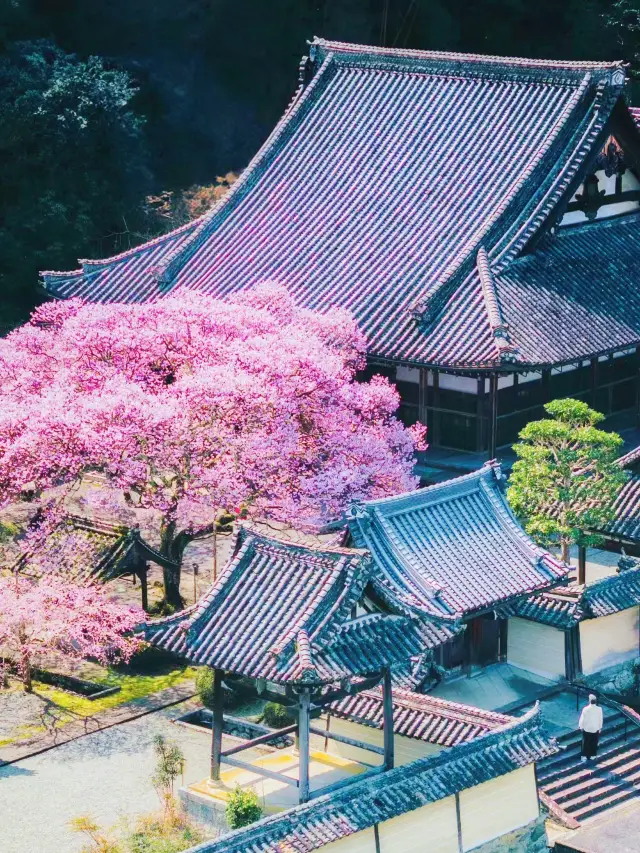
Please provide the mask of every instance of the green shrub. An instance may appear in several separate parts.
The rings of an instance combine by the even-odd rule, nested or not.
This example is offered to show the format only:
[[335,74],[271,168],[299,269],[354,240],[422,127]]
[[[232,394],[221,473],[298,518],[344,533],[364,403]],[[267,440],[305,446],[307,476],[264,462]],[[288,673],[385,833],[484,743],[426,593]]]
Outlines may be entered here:
[[258,820],[262,817],[262,810],[258,803],[258,798],[256,792],[252,789],[244,789],[237,787],[230,793],[227,804],[225,814],[228,825],[232,829],[240,828],[248,825]]
[[[213,709],[214,701],[214,670],[208,667],[203,667],[198,670],[196,677],[196,687],[200,701],[206,708]],[[223,708],[226,710],[231,710],[237,707],[241,702],[241,698],[234,691],[223,688]]]
[[263,712],[263,720],[264,724],[272,728],[279,729],[284,728],[295,722],[294,718],[290,715],[288,709],[283,705],[273,702],[268,702],[265,706]]

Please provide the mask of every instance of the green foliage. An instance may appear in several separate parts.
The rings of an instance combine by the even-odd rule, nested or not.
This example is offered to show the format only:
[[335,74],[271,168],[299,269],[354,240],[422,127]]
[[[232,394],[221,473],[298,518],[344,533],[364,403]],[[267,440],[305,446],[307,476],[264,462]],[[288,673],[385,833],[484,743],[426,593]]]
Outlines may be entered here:
[[283,705],[273,702],[267,702],[263,711],[263,721],[266,726],[277,729],[284,728],[292,724],[294,720],[289,714],[288,709]]
[[569,544],[595,545],[600,539],[591,531],[601,529],[614,518],[613,503],[627,476],[616,462],[623,444],[621,436],[596,428],[605,417],[579,400],[565,399],[546,404],[545,409],[550,418],[529,423],[520,433],[520,442],[513,446],[518,459],[513,465],[507,496],[514,511],[524,523],[528,533],[545,545],[560,544],[566,560]]
[[616,0],[611,5],[607,13],[603,16],[606,24],[615,35],[618,42],[622,47],[624,58],[631,62],[632,73],[636,76],[640,76],[640,0]]
[[248,825],[258,820],[262,817],[262,810],[258,803],[258,798],[256,792],[252,789],[243,789],[238,786],[229,795],[225,812],[226,819],[228,824],[231,829],[237,829]]
[[171,800],[168,808],[161,814],[145,815],[137,819],[132,826],[126,821],[117,828],[104,832],[90,817],[82,816],[71,821],[71,829],[88,837],[89,843],[82,849],[82,853],[180,853],[205,840],[205,836],[200,829],[191,822],[184,813],[179,810],[175,801]]
[[[196,677],[196,687],[200,701],[206,708],[213,709],[214,701],[214,670],[208,667],[202,667],[198,669]],[[223,708],[230,710],[237,706],[240,702],[240,697],[234,692],[223,688]]]
[[152,777],[152,783],[161,796],[163,800],[172,795],[175,781],[182,772],[184,765],[184,754],[178,745],[172,741],[168,741],[161,735],[156,735],[153,740],[156,762],[155,772]]
[[113,251],[116,247],[109,235],[126,231],[142,201],[148,182],[142,123],[131,107],[137,91],[128,73],[110,68],[95,56],[83,61],[46,41],[12,43],[0,57],[0,281],[3,296],[13,295],[15,307],[28,308],[34,301],[39,269],[77,267],[77,258]]

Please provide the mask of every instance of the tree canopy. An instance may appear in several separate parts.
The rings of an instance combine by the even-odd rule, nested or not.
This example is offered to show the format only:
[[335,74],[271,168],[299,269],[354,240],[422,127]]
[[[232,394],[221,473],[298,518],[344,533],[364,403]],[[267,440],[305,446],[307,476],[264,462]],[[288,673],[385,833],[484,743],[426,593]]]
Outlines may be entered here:
[[109,68],[101,58],[90,57],[85,61],[64,52],[48,41],[14,43],[0,57],[0,264],[0,288],[4,301],[11,300],[16,315],[34,305],[39,269],[77,267],[77,257],[114,251],[109,235],[126,230],[149,185],[141,118],[131,108],[137,90],[127,72]]
[[632,59],[638,54],[638,0],[567,0],[560,4],[547,0],[533,4],[520,0],[348,0],[307,3],[290,0],[188,0],[179,4],[165,0],[6,0],[0,8],[0,324],[23,319],[42,296],[37,291],[38,270],[76,268],[76,258],[104,256],[142,241],[168,223],[140,217],[147,194],[179,193],[193,186],[213,186],[216,176],[241,171],[267,136],[296,89],[299,61],[313,35],[366,44],[564,59]]
[[182,291],[157,303],[137,305],[84,305],[76,301],[41,305],[30,322],[0,342],[0,501],[13,502],[28,484],[37,492],[62,483],[72,484],[89,468],[105,470],[113,486],[135,506],[153,509],[161,516],[161,552],[176,565],[165,568],[165,593],[170,604],[179,606],[180,563],[190,541],[210,533],[219,510],[315,527],[339,516],[351,500],[384,496],[415,487],[414,450],[422,446],[424,427],[404,428],[394,415],[400,401],[394,388],[383,377],[356,383],[356,371],[364,365],[365,342],[349,313],[336,308],[327,316],[298,308],[282,286],[267,283],[226,301]]
[[568,549],[571,544],[596,544],[599,538],[594,532],[601,529],[613,519],[613,503],[627,476],[617,462],[623,442],[618,434],[600,430],[597,426],[605,417],[580,400],[564,399],[547,403],[544,408],[550,417],[529,423],[520,433],[520,440],[513,448],[518,458],[512,468],[507,495],[512,508],[523,521],[528,533],[543,543],[561,545],[563,560],[568,561]]

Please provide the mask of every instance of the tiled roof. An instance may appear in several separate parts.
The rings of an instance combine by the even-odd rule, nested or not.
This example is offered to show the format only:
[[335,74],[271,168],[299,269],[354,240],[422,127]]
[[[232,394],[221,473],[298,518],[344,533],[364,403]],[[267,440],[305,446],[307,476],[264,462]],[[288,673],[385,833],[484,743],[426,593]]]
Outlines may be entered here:
[[640,460],[640,445],[633,448],[617,460],[620,466],[626,469],[632,469]]
[[554,237],[545,237],[536,250],[510,264],[502,272],[494,273],[496,291],[512,343],[517,347],[518,362],[534,364],[551,364],[634,345],[640,340],[640,214],[560,228]]
[[508,609],[511,614],[564,629],[570,628],[583,620],[610,615],[640,604],[640,568],[629,568],[584,586],[574,585],[533,596],[529,599],[517,602]]
[[192,848],[190,853],[308,853],[330,843],[517,769],[557,752],[557,745],[542,730],[540,710],[536,707],[526,715],[473,741],[349,785],[285,812],[268,817],[250,826]]
[[[452,747],[472,740],[486,733],[503,727],[512,720],[506,715],[436,698],[432,696],[398,689],[393,689],[394,729],[396,734],[445,747]],[[347,697],[331,705],[330,710],[332,715],[351,720],[379,729],[383,729],[383,712],[382,691],[376,688]]]
[[354,505],[350,512],[349,526],[356,545],[370,550],[377,567],[376,583],[381,592],[435,617],[459,617],[477,610],[488,609],[503,601],[554,585],[567,574],[568,569],[549,553],[536,546],[524,532],[508,506],[503,491],[503,481],[499,466],[492,463],[473,473],[423,489],[395,497]]
[[37,550],[23,553],[15,562],[14,567],[26,574],[37,576],[45,565],[55,563],[57,570],[78,580],[91,580],[108,581],[123,574],[130,573],[140,560],[149,560],[162,564],[170,563],[141,538],[138,530],[121,527],[76,516],[70,515],[62,520]]
[[195,663],[213,666],[228,672],[255,678],[262,677],[278,683],[299,682],[322,684],[353,676],[376,672],[387,666],[398,667],[404,671],[411,659],[450,638],[457,627],[442,628],[405,615],[374,613],[355,618],[351,614],[371,580],[373,568],[370,558],[362,552],[345,549],[322,550],[288,544],[241,529],[235,553],[217,582],[197,604],[174,616],[148,623],[144,627],[145,636],[152,644],[173,652]]
[[367,336],[372,355],[396,360],[463,366],[486,366],[518,359],[517,348],[531,343],[515,339],[515,350],[505,347],[477,267],[478,250],[486,251],[488,271],[495,277],[516,257],[562,201],[577,189],[594,147],[600,144],[613,107],[623,91],[625,73],[621,63],[570,63],[373,48],[315,40],[302,73],[302,85],[268,140],[224,199],[197,222],[115,259],[85,263],[85,269],[71,274],[43,274],[44,283],[55,296],[79,295],[94,301],[151,301],[180,286],[223,297],[266,279],[280,280],[305,307],[328,311],[336,304],[351,310]]
[[640,475],[634,475],[624,484],[615,501],[615,520],[602,532],[606,535],[627,540],[635,540],[640,541]]

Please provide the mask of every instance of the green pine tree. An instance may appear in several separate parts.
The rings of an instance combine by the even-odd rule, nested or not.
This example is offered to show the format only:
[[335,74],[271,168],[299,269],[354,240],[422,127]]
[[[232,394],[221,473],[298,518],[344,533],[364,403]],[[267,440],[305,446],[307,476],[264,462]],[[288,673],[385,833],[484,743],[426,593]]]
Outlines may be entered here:
[[619,435],[596,428],[605,416],[578,400],[564,399],[546,404],[544,408],[550,417],[529,423],[520,433],[520,442],[513,446],[518,459],[513,465],[507,495],[511,507],[524,524],[527,532],[544,545],[560,545],[563,561],[568,562],[570,544],[595,545],[602,539],[592,532],[603,529],[614,518],[613,503],[626,478],[626,472],[616,463],[623,443]]

